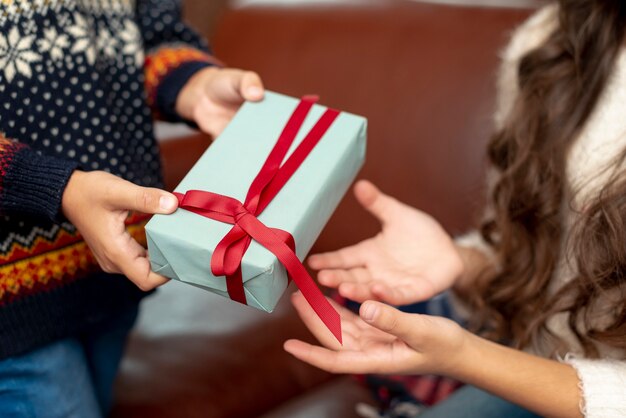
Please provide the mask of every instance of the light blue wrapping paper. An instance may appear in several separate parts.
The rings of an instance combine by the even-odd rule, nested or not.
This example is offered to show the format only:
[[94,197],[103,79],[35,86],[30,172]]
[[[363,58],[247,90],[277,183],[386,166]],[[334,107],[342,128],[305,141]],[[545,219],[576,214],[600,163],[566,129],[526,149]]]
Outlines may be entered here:
[[[366,145],[366,118],[342,112],[297,171],[258,218],[267,226],[288,231],[295,237],[297,257],[303,260],[352,182],[364,161]],[[243,202],[251,183],[258,173],[299,101],[300,100],[267,91],[265,99],[258,103],[246,102],[230,123],[194,166],[175,190],[181,193],[195,189],[226,195]],[[146,226],[149,255],[153,271],[163,275],[227,297],[225,277],[213,277],[210,267],[212,252],[232,226],[178,208],[173,215],[155,215]],[[273,310],[288,284],[286,270],[272,253],[253,241],[242,261],[242,272],[246,297],[249,305],[269,312]],[[322,115],[326,107],[315,105],[308,115],[287,157]]]

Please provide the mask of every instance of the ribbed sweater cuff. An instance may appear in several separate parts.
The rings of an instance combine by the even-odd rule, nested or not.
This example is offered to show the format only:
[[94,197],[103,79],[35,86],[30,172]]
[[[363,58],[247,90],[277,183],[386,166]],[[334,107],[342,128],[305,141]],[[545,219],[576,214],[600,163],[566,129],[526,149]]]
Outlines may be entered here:
[[484,239],[478,230],[472,230],[462,235],[455,237],[454,241],[456,245],[466,248],[474,249],[480,252],[491,262],[493,266],[498,267],[499,264],[498,259],[493,247],[488,244]]
[[181,118],[176,111],[176,101],[179,93],[191,77],[199,71],[203,69],[215,65],[211,63],[199,61],[191,61],[183,63],[176,68],[170,71],[164,78],[158,87],[156,93],[156,101],[158,110],[162,118],[167,121],[174,122],[184,122],[194,126],[196,125],[192,122]]
[[604,359],[598,360],[583,359],[568,355],[564,361],[576,369],[580,380],[580,386],[583,397],[583,401],[581,405],[581,410],[586,418],[609,418],[626,417],[626,361],[621,361]]
[[64,160],[49,156],[42,156],[30,148],[25,147],[18,150],[14,156],[4,175],[2,191],[0,195],[0,211],[26,213],[38,216],[42,216],[52,220],[58,220],[62,217],[60,212],[63,192],[70,176],[77,166],[76,162]]

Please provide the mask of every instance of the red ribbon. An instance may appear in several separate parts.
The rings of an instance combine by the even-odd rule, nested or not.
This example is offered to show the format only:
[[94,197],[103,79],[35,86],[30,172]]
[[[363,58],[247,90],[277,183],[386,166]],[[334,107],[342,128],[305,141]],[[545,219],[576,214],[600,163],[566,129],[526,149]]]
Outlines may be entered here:
[[342,343],[340,316],[324,296],[295,254],[295,240],[289,232],[266,226],[257,218],[283,187],[322,138],[339,114],[336,110],[328,108],[283,165],[281,164],[317,98],[308,96],[302,98],[283,130],[278,140],[249,189],[244,203],[230,197],[205,191],[191,190],[184,194],[175,193],[179,201],[179,207],[208,218],[234,225],[218,245],[211,258],[211,271],[216,276],[226,276],[227,289],[231,299],[246,304],[241,268],[242,259],[253,239],[272,252],[285,267],[289,276],[296,284],[309,304],[338,341]]

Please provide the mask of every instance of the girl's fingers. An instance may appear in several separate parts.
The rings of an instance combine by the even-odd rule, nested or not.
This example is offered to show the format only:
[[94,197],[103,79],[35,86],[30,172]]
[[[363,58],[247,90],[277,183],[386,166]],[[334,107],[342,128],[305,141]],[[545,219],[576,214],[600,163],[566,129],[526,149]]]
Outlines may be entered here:
[[332,373],[340,373],[340,367],[336,351],[332,351],[321,347],[312,345],[299,340],[289,340],[284,343],[284,349],[298,359],[314,366]]
[[364,371],[363,366],[364,360],[358,361],[359,356],[365,357],[356,352],[350,352],[356,355],[345,356],[347,352],[330,350],[325,348],[313,345],[297,340],[289,340],[284,343],[284,349],[297,358],[316,367],[331,373],[360,373]]
[[396,302],[392,301],[394,297],[393,293],[395,293],[394,289],[382,282],[378,281],[371,284],[371,291],[375,298],[382,300],[389,303],[396,304]]
[[371,291],[374,299],[383,301],[395,305],[405,305],[423,301],[432,298],[435,294],[434,288],[432,284],[429,280],[418,278],[410,278],[391,286],[383,282],[374,282],[371,286]]
[[346,247],[336,251],[313,255],[308,258],[308,263],[310,267],[316,270],[329,269],[347,269],[359,267],[363,267],[368,256],[368,239],[352,246]]
[[383,193],[372,183],[366,180],[361,180],[356,183],[354,190],[355,195],[360,204],[380,221],[384,223],[390,219],[392,210],[399,202],[395,199]]
[[360,316],[365,322],[382,331],[397,337],[411,346],[416,347],[426,338],[430,337],[432,333],[432,321],[426,315],[404,313],[395,308],[380,302],[369,301],[360,306]]
[[[292,294],[292,302],[298,314],[306,326],[321,344],[327,347],[338,350],[343,348],[342,346],[330,332],[310,306],[304,297],[299,291]],[[356,315],[342,307],[341,307],[330,301],[334,308],[337,310],[341,317],[342,323],[342,327],[346,327],[346,323],[359,318]]]
[[328,270],[323,270],[318,273],[318,280],[322,285],[335,288],[344,283],[361,283],[365,284],[369,283],[372,279],[368,269],[362,268],[359,267],[347,270],[334,269]]
[[372,286],[371,290],[376,299],[395,305],[404,305],[420,301],[418,295],[412,286],[402,285],[390,286],[379,282]]
[[366,300],[372,299],[372,293],[369,284],[351,283],[342,283],[338,288],[339,293],[342,297],[353,300],[357,302],[362,302]]

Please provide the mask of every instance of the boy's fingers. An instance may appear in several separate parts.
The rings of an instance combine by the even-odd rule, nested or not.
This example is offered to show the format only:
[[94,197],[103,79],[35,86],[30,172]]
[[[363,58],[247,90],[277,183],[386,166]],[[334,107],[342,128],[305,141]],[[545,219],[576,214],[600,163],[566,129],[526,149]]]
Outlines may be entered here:
[[178,199],[172,194],[162,190],[154,188],[141,187],[124,180],[119,179],[115,183],[111,185],[108,193],[109,203],[114,209],[121,210],[130,210],[150,214],[168,214],[174,212],[178,205]]
[[170,280],[151,271],[150,263],[145,249],[133,239],[129,237],[129,245],[121,252],[117,254],[117,259],[113,260],[118,267],[121,273],[138,286],[142,290],[147,291],[157,287]]
[[264,95],[264,87],[262,81],[260,77],[256,72],[247,71],[242,74],[240,90],[244,99],[251,101],[258,101],[262,99]]
[[264,89],[263,84],[258,74],[250,71],[245,71],[237,69],[225,69],[220,72],[220,77],[218,81],[216,93],[221,102],[232,105],[236,109],[244,100],[257,101],[262,99],[264,95]]
[[124,263],[121,267],[121,272],[130,280],[138,286],[141,290],[146,291],[151,290],[169,281],[169,279],[155,273],[150,270],[150,265],[148,259],[144,257],[141,257]]

